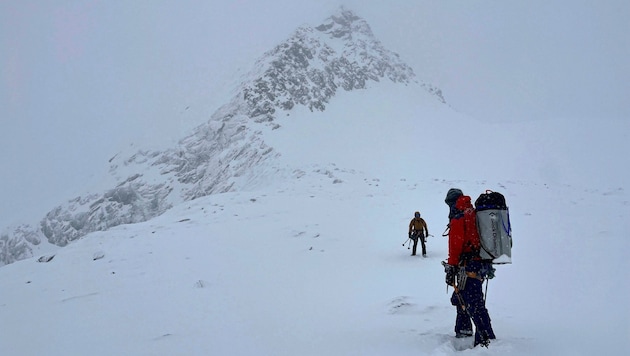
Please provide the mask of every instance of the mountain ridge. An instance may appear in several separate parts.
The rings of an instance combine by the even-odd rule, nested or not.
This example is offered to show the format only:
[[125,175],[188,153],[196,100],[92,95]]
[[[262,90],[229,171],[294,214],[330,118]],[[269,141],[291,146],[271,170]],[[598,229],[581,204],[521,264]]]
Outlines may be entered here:
[[118,225],[145,221],[161,214],[176,204],[208,195],[242,189],[255,180],[259,170],[269,171],[262,163],[272,161],[281,154],[265,142],[262,132],[265,128],[278,129],[277,116],[303,106],[312,111],[324,111],[328,103],[340,90],[349,91],[367,89],[370,84],[384,80],[403,85],[418,84],[439,102],[445,103],[441,90],[427,83],[419,83],[412,69],[400,60],[399,56],[383,47],[375,37],[366,21],[343,7],[317,27],[301,26],[287,39],[261,57],[232,99],[213,113],[208,122],[197,127],[174,148],[158,151],[140,150],[129,157],[117,155],[110,160],[110,174],[116,182],[115,186],[100,193],[91,193],[74,198],[48,212],[39,224],[24,224],[0,234],[0,265],[33,256],[33,247],[45,240],[54,245],[63,246],[93,231],[102,231]]

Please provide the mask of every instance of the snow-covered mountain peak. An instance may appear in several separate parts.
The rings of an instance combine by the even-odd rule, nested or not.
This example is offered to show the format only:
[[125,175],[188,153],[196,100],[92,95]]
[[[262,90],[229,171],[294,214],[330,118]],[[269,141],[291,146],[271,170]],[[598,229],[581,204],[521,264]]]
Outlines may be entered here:
[[[161,214],[176,204],[212,194],[247,189],[274,180],[272,176],[287,175],[276,165],[276,160],[282,153],[268,143],[263,132],[280,128],[277,118],[301,107],[314,111],[323,112],[332,99],[341,92],[367,89],[371,85],[376,86],[385,81],[395,84],[416,83],[414,71],[401,60],[397,54],[385,48],[375,37],[366,21],[344,8],[316,27],[302,26],[285,40],[261,56],[237,89],[231,100],[216,110],[207,121],[181,140],[176,147],[160,151],[140,150],[130,155],[122,153],[110,159],[111,185],[102,191],[74,198],[50,211],[38,224],[25,225],[7,232],[1,236],[6,242],[1,245],[0,264],[32,256],[32,241],[48,240],[52,244],[63,246],[93,231],[102,231],[118,225],[145,221]],[[435,97],[436,102],[444,102],[439,90],[425,83],[417,83]]]
[[356,15],[352,11],[342,7],[338,14],[332,15],[316,28],[319,32],[326,34],[332,38],[341,39],[347,41],[351,41],[362,36],[373,41],[376,41],[368,22]]
[[357,32],[365,32],[365,30],[371,32],[367,23],[361,18],[356,15],[350,10],[343,7],[340,7],[338,14],[334,14],[324,21],[321,25],[317,26],[317,30],[328,33],[338,38],[348,36],[354,29]]
[[[297,105],[303,105],[312,110],[324,111],[329,100],[341,89],[347,91],[367,88],[369,82],[380,82],[384,77],[394,82],[408,83],[416,78],[413,70],[401,60],[397,54],[385,48],[374,36],[367,22],[347,10],[342,10],[339,15],[331,16],[322,24],[316,27],[304,26],[299,28],[287,39],[268,52],[258,60],[250,78],[244,82],[242,93],[248,109],[247,115],[259,122],[273,120],[277,110],[290,110]],[[426,83],[425,89],[437,96],[438,100],[444,102],[441,92]]]

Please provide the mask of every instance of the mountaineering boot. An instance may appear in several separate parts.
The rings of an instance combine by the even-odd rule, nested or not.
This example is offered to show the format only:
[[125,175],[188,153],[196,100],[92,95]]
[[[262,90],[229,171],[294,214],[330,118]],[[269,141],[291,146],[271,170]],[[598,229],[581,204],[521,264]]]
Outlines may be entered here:
[[474,346],[481,345],[483,347],[484,347],[488,348],[490,344],[490,339],[487,339],[487,338],[477,342],[476,340]]
[[489,332],[481,332],[477,331],[475,334],[475,339],[474,346],[480,345],[484,347],[488,348],[490,344],[490,340],[495,339],[496,339],[496,337],[493,332],[487,333]]

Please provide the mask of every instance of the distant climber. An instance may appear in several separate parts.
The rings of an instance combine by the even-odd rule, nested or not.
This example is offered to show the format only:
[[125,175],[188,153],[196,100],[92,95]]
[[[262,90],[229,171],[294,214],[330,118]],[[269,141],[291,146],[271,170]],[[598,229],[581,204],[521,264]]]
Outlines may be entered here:
[[412,256],[416,255],[416,251],[418,242],[419,239],[421,242],[422,252],[422,256],[426,258],[426,247],[425,240],[428,235],[428,230],[427,225],[425,221],[421,216],[420,212],[416,211],[414,215],[414,218],[410,221],[408,234],[409,238],[413,240]]

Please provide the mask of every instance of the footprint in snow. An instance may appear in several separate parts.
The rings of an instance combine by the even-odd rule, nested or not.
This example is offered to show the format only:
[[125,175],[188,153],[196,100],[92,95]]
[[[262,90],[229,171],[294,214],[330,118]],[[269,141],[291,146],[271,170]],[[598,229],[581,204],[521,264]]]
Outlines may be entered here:
[[411,314],[417,311],[416,308],[416,304],[409,301],[411,297],[403,296],[394,298],[391,302],[388,303],[388,309],[389,314]]

